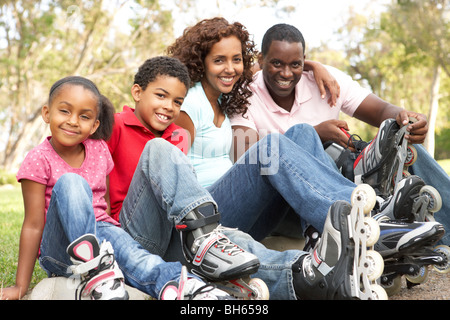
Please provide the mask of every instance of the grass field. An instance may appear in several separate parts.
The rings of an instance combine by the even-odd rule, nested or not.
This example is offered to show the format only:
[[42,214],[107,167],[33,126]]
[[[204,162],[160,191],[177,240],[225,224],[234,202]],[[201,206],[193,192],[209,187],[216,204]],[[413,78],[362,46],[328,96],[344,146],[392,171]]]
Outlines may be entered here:
[[[21,227],[23,220],[23,203],[19,184],[11,187],[0,187],[0,288],[14,285],[18,258],[19,239],[20,235]],[[46,273],[36,264],[32,280],[31,287],[33,287],[42,279],[46,277]],[[449,175],[450,173],[450,159],[439,161],[439,163]]]

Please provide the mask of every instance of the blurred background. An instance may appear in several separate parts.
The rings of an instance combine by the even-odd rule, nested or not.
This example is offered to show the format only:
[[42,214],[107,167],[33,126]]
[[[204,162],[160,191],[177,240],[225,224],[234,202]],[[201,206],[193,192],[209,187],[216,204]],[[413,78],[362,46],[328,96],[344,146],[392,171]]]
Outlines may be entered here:
[[[238,21],[245,25],[259,47],[264,32],[275,23],[285,22],[297,26],[306,38],[306,57],[341,69],[383,99],[406,109],[423,113],[428,116],[430,127],[426,148],[437,160],[450,159],[450,0],[239,0],[146,0],[60,1],[0,0],[0,171],[4,180],[17,170],[27,152],[48,134],[39,110],[46,101],[50,86],[57,80],[68,75],[81,75],[93,80],[104,94],[110,98],[119,112],[125,104],[133,105],[129,91],[137,68],[148,58],[165,53],[165,49],[189,26],[204,18],[223,16],[231,22]],[[352,133],[357,133],[365,140],[370,140],[377,130],[347,118]]]

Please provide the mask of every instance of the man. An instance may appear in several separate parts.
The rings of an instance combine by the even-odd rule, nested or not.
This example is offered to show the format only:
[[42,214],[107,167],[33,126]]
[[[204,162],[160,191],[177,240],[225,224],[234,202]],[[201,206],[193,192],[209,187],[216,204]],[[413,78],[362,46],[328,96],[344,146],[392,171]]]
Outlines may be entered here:
[[[326,100],[322,98],[312,74],[303,72],[305,57],[305,41],[300,31],[294,27],[286,24],[278,24],[269,29],[264,36],[258,62],[262,70],[256,73],[254,81],[251,86],[254,95],[250,98],[248,112],[243,116],[234,117],[231,121],[235,134],[235,146],[234,150],[236,159],[255,142],[270,132],[284,133],[292,126],[299,123],[307,123],[314,126],[322,142],[333,141],[343,146],[347,145],[348,137],[342,130],[349,131],[347,123],[338,117],[341,111],[378,128],[385,119],[394,118],[400,126],[407,124],[410,133],[404,137],[411,143],[419,144],[424,142],[428,129],[428,123],[425,115],[400,108],[385,101],[360,86],[348,76],[333,67],[326,67],[335,78],[340,88],[340,95],[333,107],[329,106]],[[422,146],[417,145],[418,158],[411,171],[422,178],[426,183],[435,187],[440,192],[443,199],[450,197],[450,180],[447,175]],[[450,208],[444,203],[441,212],[435,216],[445,227],[450,225]],[[408,124],[409,116],[418,120],[412,124]],[[443,239],[443,243],[449,243],[450,239],[447,234]]]

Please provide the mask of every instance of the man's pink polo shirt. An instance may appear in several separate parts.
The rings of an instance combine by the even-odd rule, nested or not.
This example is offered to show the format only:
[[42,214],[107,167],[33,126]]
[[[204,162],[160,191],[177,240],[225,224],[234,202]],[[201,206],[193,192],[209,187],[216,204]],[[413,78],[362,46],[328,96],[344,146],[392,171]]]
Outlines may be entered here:
[[243,118],[242,115],[234,116],[231,120],[232,126],[243,126],[258,131],[261,137],[273,132],[278,132],[283,134],[292,126],[299,123],[306,123],[314,126],[326,120],[334,119],[338,119],[340,111],[352,116],[360,104],[371,92],[363,88],[349,76],[333,67],[325,66],[336,79],[340,86],[340,96],[337,100],[336,106],[331,108],[328,102],[328,97],[322,100],[319,90],[312,72],[304,72],[301,79],[295,89],[295,99],[294,104],[290,112],[278,106],[273,100],[268,91],[263,78],[262,71],[256,73],[254,80],[250,86],[253,93],[249,100],[249,106],[248,111]]
[[[123,111],[115,114],[115,122],[112,135],[108,142],[108,146],[114,162],[114,167],[109,176],[109,191],[111,207],[111,215],[115,220],[119,221],[119,214],[121,210],[123,202],[126,196],[134,173],[140,158],[142,152],[147,142],[155,138],[154,134],[149,130],[143,126],[134,113],[134,109],[124,105]],[[188,136],[186,131],[178,126],[172,123],[165,131],[161,137],[175,145],[186,154],[188,150]]]

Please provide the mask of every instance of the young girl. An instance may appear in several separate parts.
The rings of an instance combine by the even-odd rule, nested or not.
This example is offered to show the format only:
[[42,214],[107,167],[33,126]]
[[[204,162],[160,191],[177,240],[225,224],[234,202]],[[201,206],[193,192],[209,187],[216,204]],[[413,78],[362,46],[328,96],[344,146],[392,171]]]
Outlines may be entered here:
[[[3,289],[0,295],[1,299],[20,299],[25,295],[28,289],[36,257],[39,257],[40,264],[49,276],[81,277],[79,296],[88,297],[92,299],[127,299],[128,295],[124,286],[124,279],[130,284],[154,297],[160,297],[168,283],[180,280],[181,263],[166,263],[161,258],[146,251],[121,228],[119,223],[108,215],[108,175],[114,166],[105,140],[111,135],[114,116],[113,107],[90,80],[80,77],[67,77],[56,82],[51,88],[48,103],[42,109],[42,116],[45,122],[49,124],[52,136],[29,152],[16,176],[22,185],[25,213],[20,242],[18,267],[15,286]],[[196,288],[204,284],[194,279],[189,283],[195,283]]]

